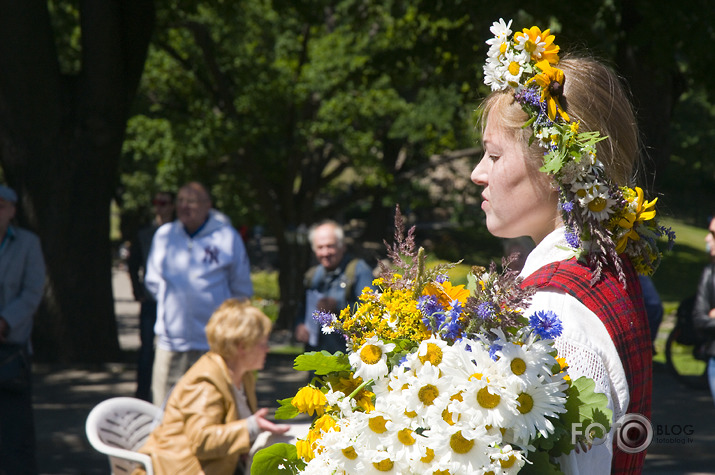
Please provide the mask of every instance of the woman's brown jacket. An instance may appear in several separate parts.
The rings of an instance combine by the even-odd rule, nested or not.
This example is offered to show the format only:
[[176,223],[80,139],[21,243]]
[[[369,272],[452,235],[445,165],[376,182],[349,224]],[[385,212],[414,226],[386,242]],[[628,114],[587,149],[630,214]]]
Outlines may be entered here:
[[[172,391],[167,403],[161,424],[155,428],[140,452],[148,454],[152,457],[154,473],[158,475],[195,474],[233,474],[241,454],[247,454],[251,446],[247,421],[239,419],[228,369],[222,357],[215,353],[209,352],[201,357],[180,380]],[[255,376],[250,371],[244,377],[242,382],[248,405],[252,413],[258,409],[255,391]],[[143,470],[134,470],[133,475],[144,474]]]

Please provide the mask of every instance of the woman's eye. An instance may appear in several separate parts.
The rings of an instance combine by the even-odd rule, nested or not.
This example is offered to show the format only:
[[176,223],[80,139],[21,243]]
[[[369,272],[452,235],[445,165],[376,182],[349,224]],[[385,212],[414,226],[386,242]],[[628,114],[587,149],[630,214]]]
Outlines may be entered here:
[[499,159],[500,157],[501,156],[497,155],[490,154],[489,157],[492,161],[495,161]]

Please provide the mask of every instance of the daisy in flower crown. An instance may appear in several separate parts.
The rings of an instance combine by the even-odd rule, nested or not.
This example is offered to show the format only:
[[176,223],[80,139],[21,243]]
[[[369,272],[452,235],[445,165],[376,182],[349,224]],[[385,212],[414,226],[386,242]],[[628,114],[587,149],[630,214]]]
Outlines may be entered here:
[[[511,21],[500,20],[492,25],[483,80],[492,90],[480,109],[484,155],[472,173],[472,181],[483,188],[481,207],[486,216],[487,227],[493,235],[506,238],[530,236],[537,246],[527,258],[521,273],[523,285],[537,288],[527,313],[555,310],[561,318],[564,330],[554,345],[568,364],[571,379],[584,376],[594,379],[597,391],[606,395],[614,411],[612,424],[631,413],[650,415],[651,348],[649,331],[637,274],[652,274],[662,258],[657,244],[664,236],[672,244],[674,233],[656,223],[655,199],[647,199],[642,189],[632,183],[633,171],[639,155],[638,130],[625,85],[610,67],[592,58],[563,55],[551,31],[534,26],[513,31]],[[646,450],[625,451],[615,429],[607,434],[606,443],[562,457],[561,466],[564,473],[640,473]]]

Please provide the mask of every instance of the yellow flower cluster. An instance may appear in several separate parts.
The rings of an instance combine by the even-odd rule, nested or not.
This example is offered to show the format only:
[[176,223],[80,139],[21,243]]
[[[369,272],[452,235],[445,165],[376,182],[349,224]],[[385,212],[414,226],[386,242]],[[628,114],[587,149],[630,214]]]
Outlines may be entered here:
[[[366,288],[360,297],[360,303],[353,314],[348,307],[342,311],[338,319],[342,331],[350,337],[353,347],[360,347],[370,336],[377,336],[383,340],[407,339],[413,341],[421,341],[430,337],[430,333],[422,322],[422,315],[417,306],[413,291],[409,289],[396,289],[385,288],[379,293]],[[380,284],[379,279],[375,284]]]

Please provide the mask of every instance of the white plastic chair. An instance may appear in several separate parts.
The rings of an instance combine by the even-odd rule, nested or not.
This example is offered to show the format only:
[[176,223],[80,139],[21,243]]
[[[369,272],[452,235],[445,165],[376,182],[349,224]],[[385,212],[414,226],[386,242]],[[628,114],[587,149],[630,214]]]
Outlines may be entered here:
[[150,456],[136,452],[145,442],[154,427],[160,422],[162,415],[162,410],[150,403],[139,399],[128,397],[117,397],[103,401],[93,408],[86,419],[86,435],[91,445],[99,452],[108,455],[112,474],[130,474],[139,462],[143,465],[148,475],[154,474]]

